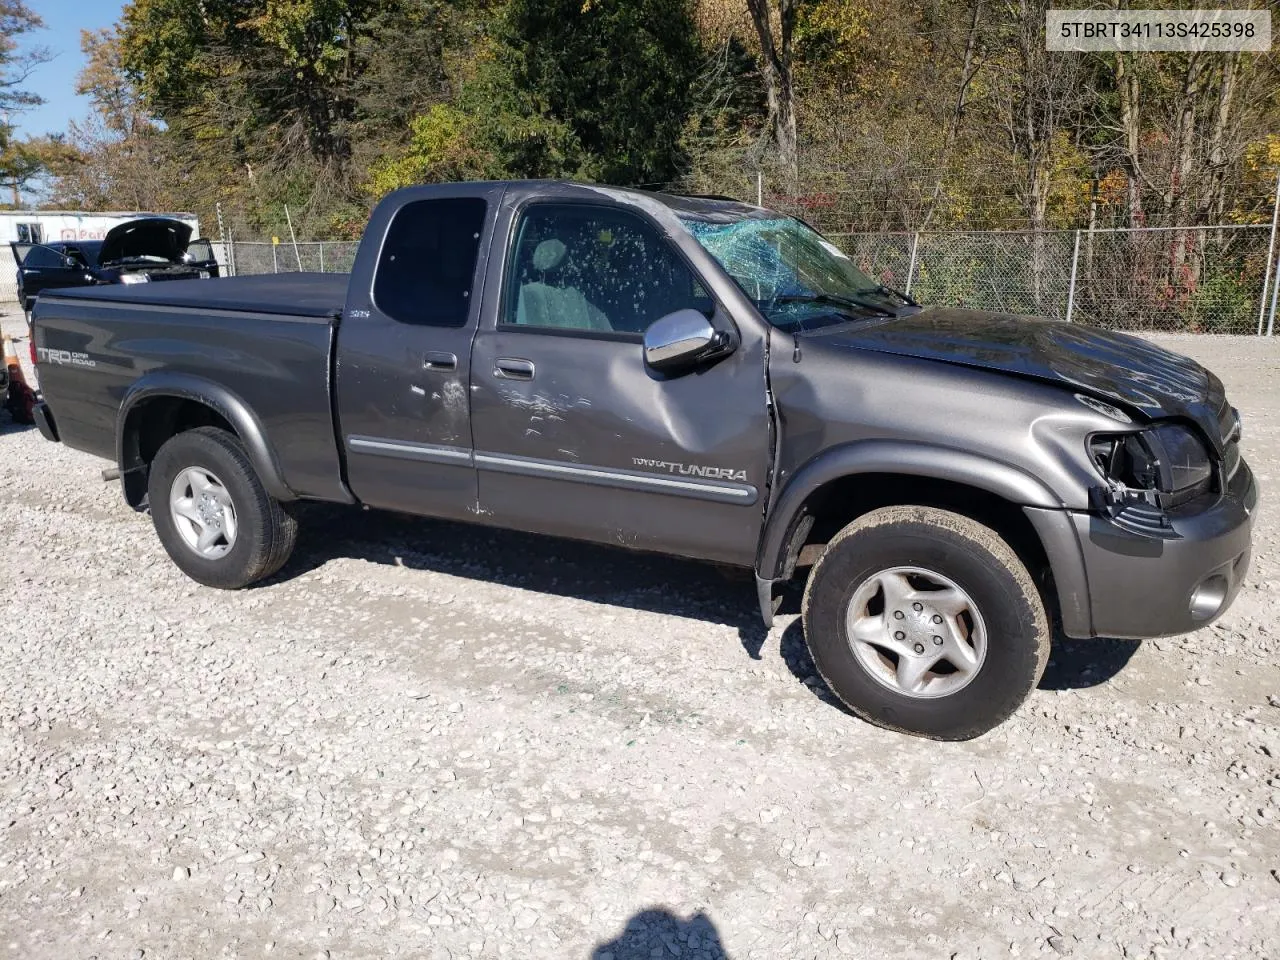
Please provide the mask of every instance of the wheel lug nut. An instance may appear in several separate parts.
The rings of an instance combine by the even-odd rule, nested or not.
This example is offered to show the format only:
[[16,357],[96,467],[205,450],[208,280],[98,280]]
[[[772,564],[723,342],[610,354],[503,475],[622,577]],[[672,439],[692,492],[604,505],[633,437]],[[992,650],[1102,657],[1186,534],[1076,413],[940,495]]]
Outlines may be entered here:
[[913,609],[918,612],[923,610],[923,605],[919,602],[915,602],[917,603],[913,603]]
[[904,618],[904,613],[900,610],[896,610],[894,613],[894,618],[900,620]]
[[944,639],[940,636],[936,635],[932,638],[935,645],[942,645]]
[[925,647],[921,644],[916,644],[914,647],[916,654],[923,654]]
[[905,639],[905,633],[902,631],[896,631],[894,634],[895,639],[900,641]]
[[936,624],[940,624],[944,621],[941,616],[935,614],[932,618],[932,622]]

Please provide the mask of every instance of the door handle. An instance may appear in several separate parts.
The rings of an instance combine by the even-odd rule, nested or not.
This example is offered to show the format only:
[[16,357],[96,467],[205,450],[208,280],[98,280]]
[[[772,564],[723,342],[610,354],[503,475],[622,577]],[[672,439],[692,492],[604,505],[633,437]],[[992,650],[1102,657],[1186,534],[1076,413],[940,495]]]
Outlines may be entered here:
[[455,354],[447,352],[430,351],[424,355],[423,368],[427,370],[442,371],[451,371],[457,368],[457,358]]
[[495,360],[494,375],[501,378],[517,380],[530,380],[534,378],[535,368],[533,362],[525,359],[515,358],[499,358]]

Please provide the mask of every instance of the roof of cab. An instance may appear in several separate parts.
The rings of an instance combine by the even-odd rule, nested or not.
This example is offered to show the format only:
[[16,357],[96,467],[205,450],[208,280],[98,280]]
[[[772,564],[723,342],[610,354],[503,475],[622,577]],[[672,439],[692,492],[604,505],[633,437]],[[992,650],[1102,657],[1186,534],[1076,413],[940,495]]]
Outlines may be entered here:
[[656,202],[666,207],[676,216],[715,220],[775,217],[779,215],[770,210],[727,197],[685,195],[635,188],[561,180],[535,180],[474,181],[432,184],[404,188],[396,193],[408,201],[409,196],[443,193],[455,195],[472,187],[478,193],[499,190],[524,194],[540,194],[553,197],[558,195],[570,199],[603,194],[617,201],[640,207]]

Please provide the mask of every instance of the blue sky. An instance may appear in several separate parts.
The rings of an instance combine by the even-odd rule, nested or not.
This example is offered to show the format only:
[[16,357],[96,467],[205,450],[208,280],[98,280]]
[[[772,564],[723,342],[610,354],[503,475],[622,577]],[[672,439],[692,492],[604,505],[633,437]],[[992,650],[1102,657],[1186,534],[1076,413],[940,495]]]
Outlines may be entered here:
[[37,135],[65,130],[69,121],[87,116],[89,107],[87,98],[75,96],[75,78],[85,62],[80,50],[80,30],[108,26],[117,21],[124,5],[123,0],[27,0],[28,7],[42,18],[46,28],[28,35],[27,44],[45,46],[57,55],[55,59],[39,68],[28,80],[26,88],[45,98],[45,105],[11,118],[20,135]]

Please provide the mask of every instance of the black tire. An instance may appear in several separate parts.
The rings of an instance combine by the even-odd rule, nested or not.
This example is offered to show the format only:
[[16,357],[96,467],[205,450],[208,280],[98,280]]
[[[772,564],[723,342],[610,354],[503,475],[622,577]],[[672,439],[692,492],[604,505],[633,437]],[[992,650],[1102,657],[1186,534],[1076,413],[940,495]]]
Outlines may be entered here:
[[[803,598],[802,617],[808,645],[817,669],[835,695],[854,713],[877,726],[939,740],[967,740],[984,734],[1011,716],[1037,685],[1047,664],[1051,634],[1044,604],[1031,575],[1009,545],[992,530],[970,518],[944,510],[918,506],[899,506],[874,510],[847,526],[831,540],[811,573]],[[932,698],[913,697],[877,678],[855,653],[848,637],[847,611],[860,585],[894,567],[917,567],[938,573],[969,595],[985,626],[986,655],[967,684],[949,694]]]
[[[240,589],[277,572],[290,557],[297,538],[297,523],[293,516],[265,490],[238,438],[216,427],[201,427],[175,435],[162,446],[151,464],[148,482],[148,499],[155,529],[169,557],[190,578],[206,586],[227,589]],[[191,467],[203,468],[217,476],[231,498],[238,529],[230,550],[215,560],[196,553],[179,532],[170,508],[170,490],[179,474]]]

